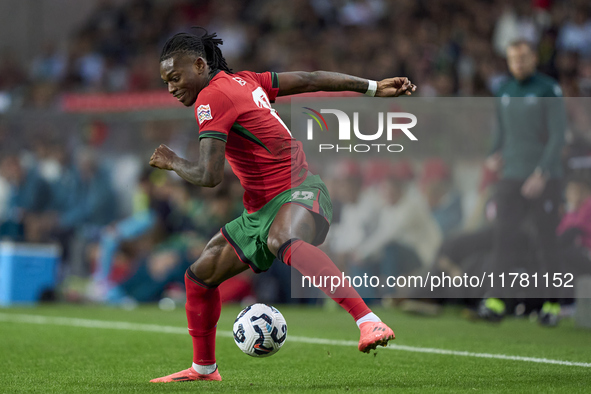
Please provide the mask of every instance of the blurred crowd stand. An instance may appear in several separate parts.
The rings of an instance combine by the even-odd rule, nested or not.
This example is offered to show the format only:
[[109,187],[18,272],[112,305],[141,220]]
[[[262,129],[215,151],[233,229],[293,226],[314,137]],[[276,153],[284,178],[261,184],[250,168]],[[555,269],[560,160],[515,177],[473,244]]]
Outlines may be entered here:
[[[565,187],[565,214],[559,227],[559,239],[569,257],[583,272],[589,260],[588,185],[586,158],[591,156],[591,113],[582,97],[591,96],[591,6],[584,0],[563,1],[443,0],[434,2],[407,0],[301,0],[279,3],[271,0],[186,0],[166,1],[134,0],[123,2],[100,0],[91,16],[62,43],[47,42],[31,62],[24,62],[12,47],[0,48],[0,113],[28,115],[45,110],[58,132],[27,124],[29,116],[10,122],[0,118],[0,239],[37,244],[55,241],[63,250],[59,273],[63,299],[121,303],[125,300],[156,301],[168,291],[177,295],[183,272],[199,255],[205,243],[225,223],[241,213],[241,187],[230,173],[219,189],[196,189],[173,176],[146,170],[146,159],[157,145],[164,142],[185,158],[197,153],[196,125],[185,118],[130,120],[133,114],[105,123],[88,116],[85,125],[77,119],[67,127],[50,117],[62,113],[63,97],[71,93],[119,93],[163,90],[158,67],[159,50],[168,36],[196,25],[204,26],[224,39],[223,52],[233,70],[273,71],[320,70],[337,71],[378,80],[397,75],[407,76],[420,87],[416,94],[426,97],[493,97],[508,77],[504,58],[507,46],[517,38],[525,38],[537,47],[540,71],[557,79],[567,99],[570,124],[562,160],[575,175]],[[487,263],[492,253],[491,227],[496,213],[491,191],[497,179],[495,174],[480,167],[450,150],[434,149],[427,157],[361,162],[345,160],[319,172],[331,190],[335,220],[324,248],[342,269],[363,272],[370,269],[394,275],[433,270],[458,274]],[[227,285],[223,298],[237,300],[257,294],[258,299],[290,301],[288,270],[276,263],[269,273],[253,278],[246,275]],[[369,292],[365,298],[392,296],[381,292]],[[467,181],[462,175],[466,169],[477,176]]]

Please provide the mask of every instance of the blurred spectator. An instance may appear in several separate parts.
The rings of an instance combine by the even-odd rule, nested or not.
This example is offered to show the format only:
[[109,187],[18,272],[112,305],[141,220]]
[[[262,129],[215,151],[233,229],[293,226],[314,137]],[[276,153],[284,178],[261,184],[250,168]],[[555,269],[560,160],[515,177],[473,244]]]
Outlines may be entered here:
[[[369,227],[372,223],[371,219],[377,207],[363,202],[363,174],[361,165],[357,162],[352,160],[346,160],[336,163],[332,176],[334,190],[331,190],[331,198],[336,209],[333,222],[327,236],[326,243],[331,258],[342,271],[352,275],[355,270],[361,269],[362,261],[356,253],[365,239]],[[371,296],[376,297],[372,294],[359,294],[363,297]]]
[[591,272],[591,177],[582,175],[570,177],[566,187],[566,212],[561,221],[557,229],[557,233],[560,237],[560,242],[568,251],[569,258],[564,260],[570,264],[578,266],[579,271]]
[[111,176],[107,169],[100,164],[96,153],[88,148],[83,148],[76,153],[75,180],[75,185],[72,189],[72,195],[66,197],[70,204],[61,211],[52,212],[39,219],[45,229],[51,236],[59,241],[63,249],[64,262],[68,263],[71,273],[79,275],[88,275],[90,268],[84,256],[88,242],[97,238],[102,227],[115,221],[119,216],[117,200],[111,181]]
[[365,214],[368,215],[367,222],[374,222],[378,220],[380,210],[385,204],[383,193],[381,192],[382,188],[382,183],[391,176],[392,168],[392,162],[387,159],[373,159],[367,160],[363,170],[363,183],[359,198],[362,205],[368,208]]
[[144,172],[140,178],[137,191],[134,197],[134,211],[131,216],[112,225],[107,226],[101,230],[98,255],[98,265],[93,276],[95,286],[94,297],[100,299],[102,294],[110,287],[110,280],[111,270],[117,250],[122,242],[131,240],[139,237],[154,229],[159,224],[164,227],[171,210],[168,201],[159,197],[157,193],[154,193],[156,179],[156,172]]
[[101,164],[98,159],[97,153],[89,149],[83,149],[77,152],[76,163],[77,176],[78,176],[75,202],[66,209],[60,216],[58,222],[59,227],[63,229],[71,229],[75,227],[90,226],[101,226],[109,224],[115,220],[118,214],[116,197],[114,193],[110,178],[109,172]]
[[65,57],[60,53],[58,51],[54,43],[46,43],[41,51],[33,60],[31,65],[30,74],[31,79],[36,82],[58,82],[62,78],[65,71],[66,63]]
[[578,7],[572,10],[572,16],[560,29],[557,41],[557,46],[560,50],[576,52],[583,57],[587,58],[591,56],[591,20],[588,15],[587,10],[588,6],[586,7]]
[[464,221],[463,230],[470,231],[476,230],[488,225],[493,221],[496,215],[496,206],[493,199],[494,191],[494,186],[498,180],[498,173],[483,165],[481,172],[480,182],[478,186],[478,195],[476,203],[472,210],[468,214]]
[[[556,230],[559,220],[558,210],[561,202],[561,190],[562,167],[560,162],[567,124],[566,113],[561,90],[555,80],[537,72],[537,55],[534,47],[528,41],[518,40],[507,48],[507,63],[513,77],[497,93],[500,99],[497,105],[497,127],[492,148],[487,162],[490,169],[500,171],[500,179],[497,185],[495,200],[497,207],[497,217],[494,233],[494,269],[499,272],[509,272],[522,268],[530,271],[551,270],[557,266],[558,261],[556,238]],[[480,317],[493,321],[502,319],[505,312],[504,301],[490,297],[482,301],[479,310]],[[531,247],[517,236],[524,222],[533,223],[531,239],[537,254],[534,266],[530,267],[524,264]],[[553,325],[557,323],[558,314],[553,307],[551,315],[542,313],[541,324]],[[511,289],[507,289],[507,298],[511,298]],[[529,116],[525,117],[521,115],[527,109]]]
[[[496,217],[496,206],[493,196],[494,187],[498,180],[498,174],[483,165],[478,190],[478,200],[473,210],[469,215],[462,231],[445,239],[438,252],[433,266],[434,272],[443,272],[449,275],[458,276],[462,275],[466,272],[473,272],[479,275],[483,267],[491,264],[492,258],[494,228],[493,224]],[[525,235],[520,232],[518,236],[523,238],[523,242],[527,242]],[[481,292],[474,297],[482,296]]]
[[[70,37],[67,43],[47,43],[31,64],[28,81],[16,56],[9,50],[5,51],[0,62],[1,74],[10,78],[0,77],[0,91],[26,87],[35,95],[48,94],[48,88],[39,89],[36,85],[49,83],[67,91],[118,91],[156,89],[160,86],[157,58],[162,41],[174,33],[198,24],[216,32],[225,41],[223,50],[231,68],[281,71],[322,69],[335,70],[376,79],[394,75],[407,75],[420,86],[420,94],[428,96],[475,95],[491,96],[505,67],[493,55],[504,57],[507,45],[519,37],[539,45],[542,68],[553,76],[558,74],[564,53],[578,55],[568,76],[580,82],[585,78],[576,65],[591,55],[589,6],[581,1],[572,3],[542,1],[510,2],[505,0],[477,1],[440,0],[436,3],[384,0],[361,0],[341,2],[305,0],[278,6],[272,0],[227,1],[217,4],[210,0],[166,2],[143,0],[120,2],[101,0],[84,23]],[[62,54],[56,47],[69,47],[69,55]],[[21,105],[17,99],[11,105]]]
[[241,6],[241,1],[230,0],[217,4],[214,18],[210,22],[211,30],[216,32],[224,40],[223,49],[224,56],[230,65],[235,63],[248,49],[248,38],[246,32],[247,24],[242,22],[240,18]]
[[[149,256],[142,261],[133,275],[119,285],[111,289],[107,292],[105,297],[107,302],[117,304],[128,301],[130,299],[137,302],[154,302],[159,300],[167,286],[172,282],[177,282],[184,274],[187,269],[198,257],[205,245],[205,241],[201,240],[199,244],[195,244],[196,240],[192,240],[192,249],[187,248],[188,241],[182,241],[173,239],[162,244]],[[195,248],[199,248],[199,252],[196,256],[191,253]]]
[[47,202],[46,212],[40,215],[36,215],[27,221],[25,238],[30,242],[49,242],[55,233],[55,223],[59,215],[63,214],[77,203],[76,198],[79,185],[79,178],[70,160],[65,146],[59,141],[42,136],[33,142],[34,165],[39,175],[48,185],[49,192],[46,196]]
[[526,40],[534,45],[538,44],[540,37],[540,27],[535,19],[532,6],[525,2],[517,2],[505,8],[502,14],[497,21],[494,34],[494,47],[498,55],[504,57],[506,54],[506,50],[510,43],[518,39],[522,39]]
[[[304,0],[281,4],[269,0],[227,1],[220,5],[210,0],[165,2],[149,0],[112,1],[100,0],[88,19],[73,32],[66,42],[47,42],[28,65],[10,48],[3,48],[0,60],[0,112],[11,106],[45,109],[59,106],[59,94],[72,91],[93,92],[118,92],[163,89],[157,67],[161,42],[172,34],[198,24],[218,33],[224,41],[223,50],[233,70],[280,71],[325,69],[336,70],[376,79],[405,74],[418,84],[421,96],[493,96],[507,79],[503,58],[505,47],[517,37],[540,43],[538,53],[543,71],[558,78],[566,97],[591,96],[591,60],[589,56],[589,6],[584,1],[564,2],[541,0],[520,3],[503,0],[443,0],[435,2],[379,0],[332,1]],[[118,191],[127,187],[127,195],[114,195],[111,178],[122,170],[112,166],[111,157],[84,168],[68,158],[80,144],[78,136],[64,128],[64,140],[40,139],[33,152],[37,160],[21,168],[27,179],[37,177],[51,192],[33,194],[46,197],[46,205],[37,213],[24,216],[23,228],[14,227],[26,240],[45,241],[67,233],[68,245],[73,234],[84,234],[86,240],[96,241],[100,230],[115,224],[122,196],[131,201],[129,181],[117,183]],[[379,174],[380,168],[389,169],[384,163],[370,163],[364,170],[356,163],[343,164],[334,179],[325,179],[331,187],[335,219],[326,244],[341,255],[341,265],[361,263],[358,251],[373,254],[362,242],[382,224],[381,210],[396,212],[395,195],[403,202],[416,192],[407,180],[397,185],[394,174]],[[242,210],[240,186],[236,181],[216,190],[202,190],[167,180],[167,190],[153,191],[157,198],[171,205],[164,232],[207,237]],[[139,137],[133,132],[135,125],[127,125],[99,140],[109,142],[115,156],[133,146],[135,160],[143,160],[156,141],[173,145],[175,150],[190,152],[198,145],[183,133],[188,126],[167,119],[151,121]],[[454,233],[463,219],[460,199],[453,186],[452,170],[442,162],[426,161],[419,183],[444,234]],[[147,261],[136,278],[165,277],[149,273],[183,265],[182,251],[148,253],[155,243],[114,237],[117,250],[109,261],[122,261],[132,269]],[[573,137],[571,146],[580,155],[589,154],[591,121],[583,99],[569,104]],[[8,184],[9,175],[0,179],[0,222],[16,211],[8,206],[13,199],[14,184]],[[4,151],[21,149],[20,139],[32,139],[17,129],[3,133],[0,127],[0,142]],[[489,193],[483,191],[478,217],[471,229],[482,228],[483,214],[495,216]],[[407,261],[430,263],[431,245],[420,245]],[[454,262],[464,267],[463,248],[451,248]]]
[[33,215],[42,213],[49,205],[51,196],[50,189],[47,183],[40,177],[35,168],[28,169],[23,166],[19,157],[15,154],[6,154],[0,162],[0,176],[5,180],[9,187],[7,205],[5,209],[4,220],[0,222],[0,238],[7,238],[16,241],[24,241],[26,232],[25,225],[27,219]]
[[[571,272],[575,278],[585,275],[591,274],[591,175],[588,169],[574,171],[568,180],[565,193],[566,203],[566,212],[562,218],[557,230],[560,260],[562,261],[566,271]],[[569,299],[575,296],[573,289],[565,289],[561,295],[563,298]]]
[[45,142],[43,138],[39,138],[35,143],[34,148],[36,159],[36,164],[39,174],[49,185],[51,189],[50,199],[48,210],[62,213],[71,208],[75,203],[76,189],[78,185],[78,178],[71,161],[66,147],[57,140]]
[[102,81],[104,68],[104,59],[94,48],[89,34],[83,34],[78,37],[75,43],[75,51],[76,59],[71,65],[72,71],[80,80],[83,86],[92,90],[99,90],[101,81]]
[[5,91],[9,92],[17,88],[21,88],[26,81],[26,74],[18,58],[17,54],[14,50],[6,49],[1,52],[0,59],[0,92]]
[[8,213],[8,202],[11,193],[11,189],[10,185],[6,179],[0,174],[0,223],[7,219]]
[[333,222],[326,241],[329,248],[335,255],[335,263],[343,268],[349,265],[352,261],[353,257],[353,253],[361,244],[365,238],[368,217],[367,212],[374,208],[362,203],[360,198],[362,190],[363,178],[362,170],[360,164],[355,161],[349,160],[337,164],[337,166],[334,177],[337,182],[336,185],[335,195],[331,197],[338,202],[337,206],[341,206],[338,216],[341,219],[337,222]]
[[411,189],[411,183],[414,177],[414,173],[409,162],[403,160],[394,163],[390,163],[388,176],[384,178],[380,185],[384,206],[379,209],[379,217],[373,231],[367,233],[355,253],[360,261],[364,261],[365,266],[377,263],[379,267],[379,272],[385,276],[392,275],[404,275],[430,265],[441,242],[441,233],[436,223],[430,215],[429,208],[418,199],[415,192]]
[[440,228],[442,233],[446,237],[458,230],[461,226],[463,217],[461,197],[460,193],[454,188],[450,169],[446,163],[440,158],[435,158],[425,161],[419,182],[421,190],[427,201],[429,207],[433,216]]

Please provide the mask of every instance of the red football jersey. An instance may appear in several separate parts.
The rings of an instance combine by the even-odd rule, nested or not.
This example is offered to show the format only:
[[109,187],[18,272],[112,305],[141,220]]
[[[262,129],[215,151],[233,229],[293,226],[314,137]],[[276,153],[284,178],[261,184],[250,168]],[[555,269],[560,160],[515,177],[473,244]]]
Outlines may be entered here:
[[248,213],[257,211],[278,194],[302,183],[306,177],[308,167],[301,142],[295,140],[288,129],[270,103],[274,101],[279,91],[277,74],[269,72],[259,73],[243,71],[232,75],[220,70],[199,94],[195,104],[195,115],[199,125],[199,138],[216,138],[226,142],[225,156],[245,190],[244,205]]

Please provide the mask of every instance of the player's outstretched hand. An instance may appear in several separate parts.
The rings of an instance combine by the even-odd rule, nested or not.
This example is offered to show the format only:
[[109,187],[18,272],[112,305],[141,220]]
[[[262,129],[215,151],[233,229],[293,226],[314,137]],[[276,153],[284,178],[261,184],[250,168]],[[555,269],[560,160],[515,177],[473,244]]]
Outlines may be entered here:
[[397,97],[403,94],[407,95],[411,95],[416,89],[416,85],[412,84],[408,78],[404,77],[395,77],[382,80],[377,83],[376,97]]
[[162,143],[154,152],[151,157],[149,164],[154,167],[166,170],[172,170],[173,161],[177,157],[175,153],[167,146]]

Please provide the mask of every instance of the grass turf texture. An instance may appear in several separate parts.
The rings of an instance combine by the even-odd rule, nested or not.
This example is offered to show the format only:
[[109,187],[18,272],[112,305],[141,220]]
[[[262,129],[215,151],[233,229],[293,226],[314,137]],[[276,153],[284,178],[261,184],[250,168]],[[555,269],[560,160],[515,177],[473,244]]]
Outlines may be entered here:
[[[256,359],[242,354],[230,338],[218,336],[217,355],[223,382],[184,382],[165,384],[151,384],[150,379],[188,368],[191,362],[191,343],[188,335],[0,321],[0,353],[2,357],[0,372],[0,392],[54,392],[179,393],[200,390],[206,392],[389,392],[395,390],[409,392],[591,392],[591,368],[505,360],[410,352],[380,348],[375,354],[361,354],[355,346],[323,345],[290,342],[290,335],[338,340],[358,340],[358,328],[344,311],[286,306],[278,306],[288,323],[288,338],[282,349],[270,358]],[[541,327],[526,320],[508,319],[497,326],[462,320],[457,310],[449,309],[439,318],[426,318],[406,315],[397,311],[373,309],[382,319],[393,327],[397,337],[394,344],[413,346],[584,362],[591,362],[591,331],[574,327],[573,322],[565,319],[555,330]],[[131,311],[100,307],[58,305],[33,308],[0,309],[1,314],[23,314],[187,327],[183,309],[165,313],[150,305]],[[233,322],[241,307],[224,307],[218,329],[230,332]]]

